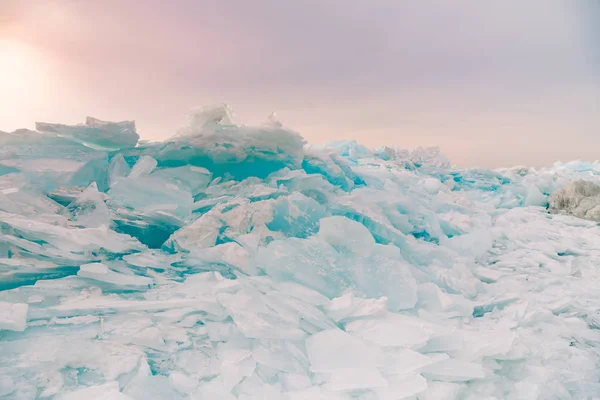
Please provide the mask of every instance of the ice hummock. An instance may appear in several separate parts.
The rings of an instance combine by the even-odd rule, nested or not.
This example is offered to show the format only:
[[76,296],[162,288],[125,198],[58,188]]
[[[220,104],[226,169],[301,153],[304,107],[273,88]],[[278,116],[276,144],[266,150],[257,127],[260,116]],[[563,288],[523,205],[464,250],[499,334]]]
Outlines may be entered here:
[[75,125],[68,125],[40,122],[36,122],[36,130],[45,134],[50,134],[69,139],[89,147],[101,150],[118,150],[122,148],[135,146],[139,140],[139,136],[136,131],[135,124],[133,121],[111,122],[104,121],[87,116],[85,124]]
[[540,169],[520,167],[494,170],[454,168],[437,147],[409,151],[387,146],[372,150],[351,140],[311,146],[273,117],[259,127],[238,125],[229,106],[219,105],[195,110],[184,128],[163,143],[139,143],[133,122],[113,123],[89,119],[85,125],[38,124],[39,132],[22,130],[0,136],[0,397],[14,399],[395,399],[592,399],[600,393],[600,293],[597,288],[600,232],[595,222],[600,163],[573,162]]

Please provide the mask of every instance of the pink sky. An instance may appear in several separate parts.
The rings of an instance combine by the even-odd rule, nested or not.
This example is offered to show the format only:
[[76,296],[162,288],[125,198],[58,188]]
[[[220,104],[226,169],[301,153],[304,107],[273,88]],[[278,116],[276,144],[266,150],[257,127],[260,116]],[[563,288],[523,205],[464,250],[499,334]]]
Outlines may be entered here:
[[35,121],[79,123],[88,115],[111,120],[135,119],[143,139],[161,139],[170,136],[183,122],[186,111],[198,105],[229,102],[243,122],[260,122],[274,110],[285,124],[300,132],[310,142],[352,138],[371,146],[386,144],[409,148],[420,145],[438,145],[458,165],[498,166],[519,164],[542,165],[558,160],[597,159],[600,142],[600,40],[598,3],[540,0],[487,3],[433,1],[426,4],[394,0],[348,2],[343,0],[307,1],[180,0],[169,2],[157,0],[5,0],[0,3],[0,131],[33,126]]

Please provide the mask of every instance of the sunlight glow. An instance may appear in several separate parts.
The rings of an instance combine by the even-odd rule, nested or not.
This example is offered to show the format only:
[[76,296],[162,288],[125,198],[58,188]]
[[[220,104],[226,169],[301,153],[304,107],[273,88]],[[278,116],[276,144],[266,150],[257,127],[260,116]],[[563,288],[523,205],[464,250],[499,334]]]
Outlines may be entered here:
[[5,106],[19,102],[31,95],[44,81],[44,74],[40,59],[33,50],[25,45],[18,42],[0,39],[0,106]]

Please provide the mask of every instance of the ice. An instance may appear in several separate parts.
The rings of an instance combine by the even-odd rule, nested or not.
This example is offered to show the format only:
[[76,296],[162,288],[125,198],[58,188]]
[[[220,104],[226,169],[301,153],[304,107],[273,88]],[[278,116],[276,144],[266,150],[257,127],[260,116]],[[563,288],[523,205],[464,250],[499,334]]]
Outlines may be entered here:
[[329,388],[334,391],[344,391],[360,389],[387,387],[388,381],[383,377],[377,368],[341,368],[332,372]]
[[134,399],[120,392],[118,382],[111,382],[102,385],[89,387],[58,395],[54,399],[61,400],[76,400],[80,399],[99,400],[130,400]]
[[133,123],[104,123],[90,118],[85,125],[38,124],[42,132],[23,130],[0,134],[0,397],[13,399],[60,398],[121,399],[408,399],[415,400],[596,398],[599,387],[600,309],[600,233],[596,211],[600,190],[600,162],[570,162],[539,169],[520,167],[493,170],[454,168],[438,148],[367,148],[352,140],[308,146],[300,135],[273,118],[260,126],[240,126],[228,105],[216,105],[193,111],[186,126],[165,142],[139,142]]
[[528,190],[524,201],[524,205],[529,206],[546,206],[548,203],[547,197],[533,184]]
[[415,395],[419,395],[427,389],[428,383],[424,377],[418,374],[409,374],[405,375],[396,375],[388,378],[388,387],[376,391],[379,399],[392,400],[410,398]]
[[117,150],[126,147],[135,146],[139,138],[133,121],[113,122],[102,121],[92,117],[87,117],[85,125],[67,125],[36,122],[36,128],[38,131],[70,139],[89,147],[108,150]]
[[5,302],[0,302],[0,330],[23,331],[26,329],[27,323],[28,304],[19,303],[13,304]]
[[448,359],[431,365],[422,369],[423,374],[432,378],[432,379],[447,382],[462,382],[477,379],[481,379],[485,377],[485,372],[480,364],[470,363],[452,359]]
[[333,372],[341,369],[350,368],[364,368],[377,366],[380,355],[380,349],[376,346],[362,340],[343,331],[335,329],[320,332],[312,336],[306,340],[306,346],[308,355],[311,365],[311,371],[316,372]]
[[109,226],[111,221],[109,209],[105,203],[107,196],[103,193],[99,192],[96,184],[94,181],[90,186],[83,191],[65,208],[64,213],[76,226],[95,228],[102,226]]
[[140,276],[127,275],[115,272],[111,270],[105,265],[101,263],[94,263],[92,264],[86,264],[81,266],[78,272],[78,276],[104,282],[120,285],[143,286],[147,286],[153,283],[152,279]]
[[356,336],[382,346],[394,346],[410,348],[417,348],[425,344],[429,338],[431,330],[428,323],[417,318],[401,315],[391,315],[375,319],[363,319],[350,322],[345,327],[346,330]]

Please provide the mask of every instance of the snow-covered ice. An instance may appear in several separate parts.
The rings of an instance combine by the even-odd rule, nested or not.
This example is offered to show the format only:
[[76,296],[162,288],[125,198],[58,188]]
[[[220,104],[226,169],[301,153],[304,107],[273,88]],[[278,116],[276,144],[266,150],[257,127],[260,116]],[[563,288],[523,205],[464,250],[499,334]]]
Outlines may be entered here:
[[165,142],[140,142],[133,121],[114,123],[88,118],[85,125],[37,124],[38,131],[22,130],[0,134],[0,398],[13,399],[382,399],[444,400],[463,399],[600,399],[600,238],[600,162],[557,163],[549,168],[466,169],[453,167],[437,147],[409,151],[391,147],[370,149],[351,140],[311,146],[273,117],[259,127],[239,125],[229,107],[222,105],[196,109],[183,128]]

